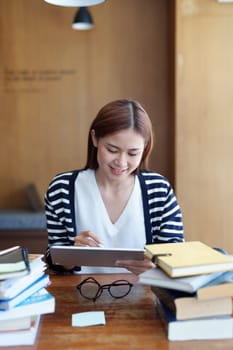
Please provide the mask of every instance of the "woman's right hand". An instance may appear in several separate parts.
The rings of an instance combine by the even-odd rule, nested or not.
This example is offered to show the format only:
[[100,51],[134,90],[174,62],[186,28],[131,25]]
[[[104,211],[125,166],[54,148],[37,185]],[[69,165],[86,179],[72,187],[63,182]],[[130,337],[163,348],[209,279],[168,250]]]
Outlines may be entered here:
[[[75,237],[75,239],[74,246],[85,247],[87,246],[92,247],[98,247],[102,245],[102,244],[99,238],[92,232],[88,230],[86,231],[81,231],[78,236]],[[73,268],[75,266],[64,266],[64,268],[68,270]]]
[[91,231],[87,230],[88,231],[81,231],[75,238],[74,246],[85,246],[94,247],[98,247],[102,246],[102,243],[98,236],[96,235]]

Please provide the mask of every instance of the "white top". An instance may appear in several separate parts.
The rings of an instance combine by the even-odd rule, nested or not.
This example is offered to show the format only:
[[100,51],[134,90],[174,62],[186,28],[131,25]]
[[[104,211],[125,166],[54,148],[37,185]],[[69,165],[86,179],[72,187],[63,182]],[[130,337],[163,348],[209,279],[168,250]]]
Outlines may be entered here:
[[[97,184],[94,171],[89,169],[79,173],[75,183],[75,212],[77,225],[77,229],[80,231],[89,230],[93,231],[101,240],[104,246],[110,248],[144,248],[146,241],[142,199],[139,181],[136,176],[133,190],[126,206],[122,213],[116,222],[113,224],[110,219]],[[113,273],[130,272],[127,270],[118,268],[92,267],[82,267],[81,273]]]

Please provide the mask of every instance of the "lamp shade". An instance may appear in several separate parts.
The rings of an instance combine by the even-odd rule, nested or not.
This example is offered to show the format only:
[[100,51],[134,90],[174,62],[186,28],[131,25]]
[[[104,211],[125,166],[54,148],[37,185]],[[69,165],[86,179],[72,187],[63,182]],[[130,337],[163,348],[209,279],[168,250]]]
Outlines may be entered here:
[[80,7],[75,16],[72,24],[72,28],[76,30],[87,30],[93,28],[93,22],[92,17],[90,13],[86,7]]
[[43,0],[46,2],[50,4],[59,6],[74,7],[82,7],[96,5],[104,2],[106,0]]

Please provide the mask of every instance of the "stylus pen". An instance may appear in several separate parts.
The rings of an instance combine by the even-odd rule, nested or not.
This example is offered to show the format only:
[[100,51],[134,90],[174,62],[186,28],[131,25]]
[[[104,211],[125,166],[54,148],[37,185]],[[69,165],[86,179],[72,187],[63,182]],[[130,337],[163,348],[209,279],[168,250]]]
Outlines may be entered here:
[[105,246],[101,243],[98,243],[91,237],[88,237],[88,240],[90,240],[96,243],[97,243],[97,248],[98,247],[104,248],[103,247]]

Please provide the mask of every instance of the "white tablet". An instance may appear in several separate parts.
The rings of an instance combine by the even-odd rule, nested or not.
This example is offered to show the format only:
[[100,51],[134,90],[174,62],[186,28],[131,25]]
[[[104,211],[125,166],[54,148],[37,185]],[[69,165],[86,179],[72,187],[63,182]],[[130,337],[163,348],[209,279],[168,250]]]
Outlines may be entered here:
[[50,251],[51,255],[53,264],[67,265],[78,266],[97,266],[114,267],[116,260],[144,260],[144,249],[133,249],[111,248],[89,247],[67,246],[51,246]]

